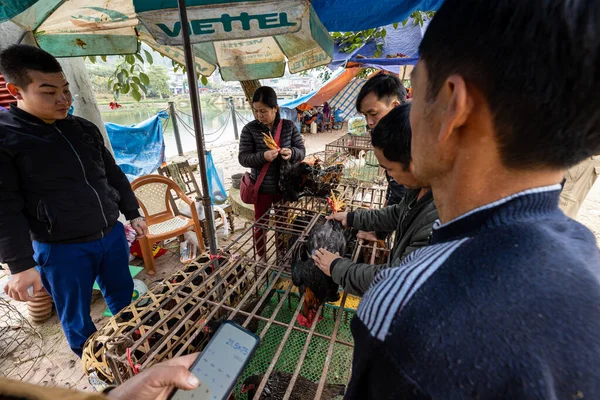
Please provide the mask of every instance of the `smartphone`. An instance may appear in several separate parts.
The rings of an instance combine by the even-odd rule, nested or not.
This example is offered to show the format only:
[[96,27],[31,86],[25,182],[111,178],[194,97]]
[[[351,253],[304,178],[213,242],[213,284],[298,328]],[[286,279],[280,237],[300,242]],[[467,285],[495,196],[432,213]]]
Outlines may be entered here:
[[236,324],[230,321],[224,321],[213,336],[205,348],[195,361],[189,370],[201,381],[200,386],[193,390],[175,390],[168,400],[227,400],[238,379],[260,343],[259,337]]

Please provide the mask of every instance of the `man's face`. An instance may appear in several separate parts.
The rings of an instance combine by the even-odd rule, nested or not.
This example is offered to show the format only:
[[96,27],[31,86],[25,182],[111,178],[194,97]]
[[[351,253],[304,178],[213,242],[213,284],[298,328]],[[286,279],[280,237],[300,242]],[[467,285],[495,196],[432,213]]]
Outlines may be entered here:
[[377,124],[377,123],[395,107],[401,103],[397,99],[393,100],[386,98],[378,99],[376,93],[369,93],[362,101],[360,105],[361,112],[365,115],[368,125],[372,130]]
[[52,73],[47,73],[36,71],[29,71],[28,74],[32,81],[24,88],[11,83],[7,85],[10,93],[17,99],[19,108],[43,120],[48,123],[52,123],[57,120],[66,118],[72,102],[72,97],[66,77],[62,72]]
[[419,61],[412,73],[411,80],[413,91],[413,96],[410,115],[410,121],[412,133],[411,147],[411,151],[413,163],[413,172],[417,178],[423,185],[430,186],[432,177],[439,175],[440,171],[444,164],[440,158],[439,145],[437,138],[440,128],[441,121],[440,114],[433,111],[440,108],[437,97],[433,102],[427,100],[428,79],[426,66],[423,61]]
[[399,184],[404,186],[410,189],[417,189],[422,187],[417,180],[411,170],[412,166],[407,171],[404,167],[400,162],[396,162],[388,160],[385,156],[380,148],[374,147],[374,153],[381,167],[385,169],[390,176]]

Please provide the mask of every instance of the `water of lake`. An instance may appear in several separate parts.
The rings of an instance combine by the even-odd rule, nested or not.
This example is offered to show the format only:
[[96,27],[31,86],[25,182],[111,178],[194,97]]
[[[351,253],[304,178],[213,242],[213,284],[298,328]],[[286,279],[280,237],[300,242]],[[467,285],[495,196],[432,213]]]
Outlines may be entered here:
[[[235,140],[234,129],[230,109],[224,105],[222,106],[203,107],[202,112],[206,146],[212,146],[218,144]],[[155,115],[161,110],[157,108],[156,110],[146,110],[141,111],[129,110],[113,110],[101,113],[105,122],[110,122],[122,125],[129,125],[141,122]],[[196,143],[192,128],[193,124],[191,114],[191,109],[180,109],[179,114],[183,121],[178,121],[179,130],[183,149],[184,152],[193,151],[196,149]],[[177,150],[172,122],[170,119],[164,132],[165,150],[166,157],[177,156]],[[244,125],[253,118],[250,108],[242,108],[238,106],[236,110],[242,117],[237,119],[238,131],[240,134]]]

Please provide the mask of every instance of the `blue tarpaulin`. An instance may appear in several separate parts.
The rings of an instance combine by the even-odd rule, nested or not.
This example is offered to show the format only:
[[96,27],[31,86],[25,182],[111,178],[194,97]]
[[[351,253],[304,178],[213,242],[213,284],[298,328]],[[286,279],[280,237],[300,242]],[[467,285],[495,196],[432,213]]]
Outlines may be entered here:
[[131,181],[141,176],[153,173],[165,161],[165,147],[163,135],[162,120],[168,118],[168,112],[162,111],[155,116],[140,123],[132,125],[126,126],[110,123],[105,123],[106,128],[111,144],[113,148],[116,161],[127,177]]
[[[344,52],[337,43],[335,47],[333,61],[329,64],[329,68],[333,70],[343,66],[348,62],[355,62],[360,63],[367,67],[382,69],[398,74],[401,65],[414,65],[418,60],[418,48],[429,22],[426,19],[422,27],[410,19],[404,27],[400,25],[395,29],[392,25],[385,26],[386,32],[386,38],[371,41],[356,49],[350,52]],[[384,58],[373,58],[377,50],[378,43],[382,45],[382,54]]]
[[369,1],[361,0],[313,0],[311,4],[317,13],[321,21],[329,32],[338,31],[352,31],[368,29],[387,25],[405,20],[413,11],[436,11],[442,4],[444,0],[373,0]]

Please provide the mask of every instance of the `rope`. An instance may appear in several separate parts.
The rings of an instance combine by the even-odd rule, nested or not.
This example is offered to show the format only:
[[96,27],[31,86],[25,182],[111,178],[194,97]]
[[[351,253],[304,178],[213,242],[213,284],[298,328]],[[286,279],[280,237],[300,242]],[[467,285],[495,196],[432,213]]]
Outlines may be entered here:
[[222,137],[226,130],[225,128],[226,128],[229,122],[230,117],[228,117],[224,124],[223,129],[221,133],[216,139],[207,141],[205,142],[209,143],[213,143],[217,141]]
[[[220,132],[219,136],[216,138],[212,140],[208,141],[205,142],[208,143],[213,143],[219,140],[223,135],[229,122],[230,117],[228,117],[222,126],[215,131],[209,134],[205,134],[205,136],[216,134]],[[193,133],[193,129],[182,120],[181,117],[177,116],[178,120],[179,119],[183,126],[185,131],[193,137],[195,138],[195,134]]]
[[[213,118],[217,118],[226,113],[226,112],[230,112],[230,108],[228,106],[225,110]],[[193,119],[193,117],[192,115],[185,112],[181,110],[177,110],[177,112],[187,116],[188,117]]]
[[[218,133],[227,126],[228,123],[230,118],[229,114],[223,125],[216,129],[215,131],[207,133],[204,133],[204,136],[210,136]],[[177,114],[177,118],[188,132],[189,133],[193,136],[195,137],[194,129],[190,126],[178,115]]]
[[236,116],[242,121],[244,125],[250,123],[251,121],[247,119],[243,116],[236,110],[235,109]]
[[162,129],[164,134],[166,132],[166,128],[168,127],[171,117],[169,114],[169,117],[165,119],[165,120],[162,124]]

